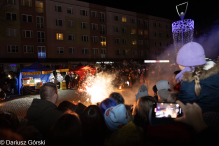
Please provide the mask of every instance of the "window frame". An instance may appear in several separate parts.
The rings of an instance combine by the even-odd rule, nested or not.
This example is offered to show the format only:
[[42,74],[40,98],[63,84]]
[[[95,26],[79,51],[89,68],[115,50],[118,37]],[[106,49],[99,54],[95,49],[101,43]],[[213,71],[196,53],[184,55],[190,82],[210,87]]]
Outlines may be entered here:
[[[23,52],[26,54],[30,53],[34,53],[34,46],[32,45],[23,45]],[[27,49],[28,51],[28,47],[32,47],[30,49],[32,48],[32,52],[28,52]],[[25,47],[26,47],[27,48],[25,48]],[[26,52],[25,50],[26,49]]]
[[105,13],[101,12],[100,13],[100,22],[105,22]]
[[[97,16],[97,11],[91,11],[91,17],[98,17]],[[94,13],[94,16],[93,15]]]
[[[74,21],[70,20],[68,20],[68,27],[74,28]],[[69,27],[69,21],[71,23]]]
[[[40,14],[44,13],[44,7],[43,9],[44,6],[42,1],[35,1],[35,6],[36,6],[36,3],[39,3],[39,6],[41,2],[43,7],[41,9],[41,7],[35,7],[35,10],[36,8],[36,13],[40,13]],[[42,9],[42,13],[40,10]]]
[[[44,28],[44,17],[42,16],[36,16],[36,27],[38,28]],[[39,18],[39,23],[37,22],[37,18]],[[41,22],[41,18],[43,18],[43,22]],[[38,23],[40,26],[41,27],[38,27]],[[43,24],[43,27],[42,26]]]
[[[7,46],[7,53],[18,53],[19,51],[18,45],[8,45]],[[12,46],[15,46],[15,52],[12,52]],[[10,52],[9,50],[8,52],[9,48],[8,47],[10,46]]]
[[[64,47],[57,47],[57,53],[60,54],[64,54]],[[63,53],[61,53],[61,49],[63,49]]]
[[100,25],[100,34],[106,34],[106,26],[104,25]]
[[99,42],[99,40],[98,36],[92,36],[92,42]]
[[[25,0],[21,0],[21,5],[23,6],[32,7],[33,4],[32,3],[33,1],[32,0],[28,0],[29,2],[29,6],[25,5]],[[30,4],[30,2],[31,2],[31,3]]]
[[[22,22],[26,22],[31,23],[33,22],[33,16],[32,15],[22,14]],[[23,16],[26,16],[26,20],[28,21],[24,21],[23,19]],[[31,16],[31,22],[28,22],[29,18],[28,16]]]
[[[64,40],[64,34],[62,33],[56,33],[56,39],[57,40]],[[62,39],[57,39],[58,38],[60,38],[59,35],[62,35]],[[58,37],[57,36],[58,34]]]
[[98,24],[94,23],[91,23],[91,29],[94,30],[98,30]]
[[114,21],[119,21],[119,16],[117,15],[114,16]]
[[119,38],[115,38],[115,44],[119,44],[120,43],[120,39]]
[[[6,28],[6,36],[11,37],[18,37],[18,30],[16,29],[10,28]],[[12,34],[12,30],[14,35],[10,35]]]
[[[75,53],[75,48],[73,47],[69,47],[69,54],[76,54]],[[70,53],[70,48],[72,52],[73,53]]]
[[[62,12],[62,6],[60,5],[55,5],[55,10],[56,12]],[[60,11],[59,11],[59,7],[60,7]]]
[[82,42],[89,42],[89,36],[87,35],[82,35]]
[[[62,19],[56,19],[56,26],[62,26],[63,26]],[[61,21],[61,25],[60,24]]]
[[99,55],[99,48],[92,48],[92,55]]
[[[73,34],[68,34],[68,41],[75,41],[75,35]],[[69,39],[69,36],[71,36],[71,39]]]
[[82,54],[85,55],[89,55],[89,48],[82,48]]
[[[33,30],[23,30],[23,37],[26,38],[33,38]],[[26,37],[28,31],[30,31],[30,37]],[[25,32],[25,33],[24,34],[24,32]]]
[[[80,15],[84,16],[88,16],[88,14],[87,10],[83,9],[80,9]],[[84,14],[83,12],[84,10]]]
[[[6,20],[16,21],[17,20],[17,13],[11,12],[5,12]],[[7,13],[10,14],[10,19],[6,19],[9,17],[7,17]],[[13,19],[13,15],[15,15],[16,16],[15,20]]]
[[[37,42],[40,43],[45,43],[45,32],[43,31],[37,31]],[[40,37],[38,39],[38,33],[40,33]],[[44,33],[44,38],[42,38],[42,33]],[[40,39],[41,41],[39,41]],[[44,41],[42,41],[42,40],[43,40]]]
[[[71,7],[67,7],[67,14],[73,14],[74,14],[74,10],[73,12],[74,9]],[[70,13],[69,12],[68,10],[70,9]]]

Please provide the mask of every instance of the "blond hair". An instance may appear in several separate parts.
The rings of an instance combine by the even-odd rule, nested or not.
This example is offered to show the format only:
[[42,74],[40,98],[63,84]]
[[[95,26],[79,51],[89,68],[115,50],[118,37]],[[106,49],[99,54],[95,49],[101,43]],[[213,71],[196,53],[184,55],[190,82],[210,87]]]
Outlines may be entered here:
[[200,84],[200,77],[202,73],[204,65],[198,65],[200,66],[195,66],[195,70],[193,74],[193,76],[195,80],[195,93],[197,97],[199,97],[201,93],[202,90]]

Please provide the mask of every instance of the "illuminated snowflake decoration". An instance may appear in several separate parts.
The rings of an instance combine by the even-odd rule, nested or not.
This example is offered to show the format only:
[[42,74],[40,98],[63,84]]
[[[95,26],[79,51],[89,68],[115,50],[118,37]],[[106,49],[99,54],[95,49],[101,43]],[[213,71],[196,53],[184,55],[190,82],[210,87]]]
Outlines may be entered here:
[[183,20],[177,21],[172,23],[172,33],[173,35],[174,45],[176,53],[177,55],[178,50],[185,44],[189,42],[192,42],[193,41],[194,25],[194,21],[191,19],[184,19],[186,20],[181,21]]

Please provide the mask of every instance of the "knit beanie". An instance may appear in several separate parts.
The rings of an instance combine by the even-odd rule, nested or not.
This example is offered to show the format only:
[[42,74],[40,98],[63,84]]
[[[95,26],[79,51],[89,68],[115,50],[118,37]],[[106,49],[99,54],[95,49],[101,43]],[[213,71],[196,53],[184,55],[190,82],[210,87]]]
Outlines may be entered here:
[[106,125],[110,131],[115,131],[121,128],[129,122],[128,117],[125,106],[124,104],[119,104],[119,105],[109,108],[105,111],[104,116],[105,121]]
[[199,44],[195,42],[190,42],[186,44],[179,50],[179,51],[177,55],[177,63],[183,66],[187,66],[185,67],[191,66],[195,66],[202,65],[206,63],[205,57],[205,53],[203,47]]
[[167,90],[170,89],[170,86],[168,81],[166,80],[160,80],[160,81],[156,83],[157,90],[163,89]]
[[136,97],[136,103],[138,99],[143,96],[148,96],[148,92],[147,87],[145,84],[142,84],[139,89],[137,94],[135,95]]
[[160,97],[161,98],[165,101],[167,101],[167,100],[169,96],[170,92],[164,89],[160,89],[159,91],[158,89],[158,94]]

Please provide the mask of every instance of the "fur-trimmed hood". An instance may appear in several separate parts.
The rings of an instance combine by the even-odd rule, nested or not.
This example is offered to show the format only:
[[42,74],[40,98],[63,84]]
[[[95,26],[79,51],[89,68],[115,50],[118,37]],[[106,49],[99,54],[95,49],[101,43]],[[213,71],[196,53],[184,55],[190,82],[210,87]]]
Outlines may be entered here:
[[[219,74],[219,63],[212,64],[212,62],[208,62],[204,67],[204,71],[203,69],[202,73],[200,77],[200,80],[204,80],[211,76],[218,74]],[[191,72],[186,72],[182,75],[184,75],[182,79],[184,81],[191,82],[196,79],[191,75],[193,75],[193,71],[189,71]],[[212,67],[208,67],[210,66],[212,65]]]

